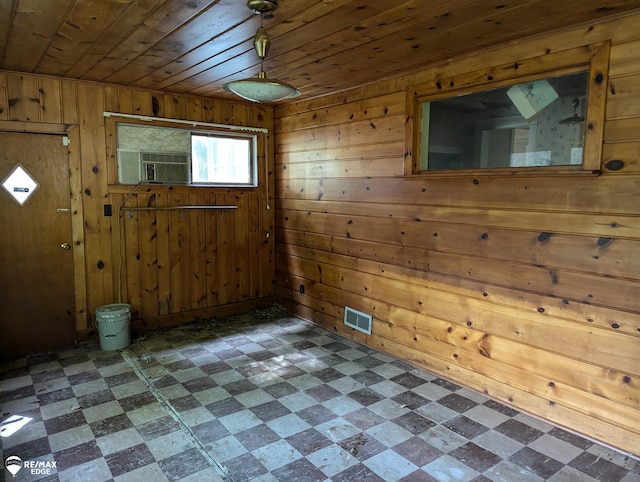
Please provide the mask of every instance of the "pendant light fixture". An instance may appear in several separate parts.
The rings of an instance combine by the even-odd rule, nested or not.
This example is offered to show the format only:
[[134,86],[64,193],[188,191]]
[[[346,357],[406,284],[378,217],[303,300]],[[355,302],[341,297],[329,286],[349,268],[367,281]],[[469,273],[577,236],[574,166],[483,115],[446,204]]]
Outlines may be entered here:
[[228,92],[233,93],[247,100],[260,103],[265,102],[272,102],[280,100],[299,96],[300,92],[294,87],[284,82],[276,80],[268,79],[264,70],[264,61],[269,53],[270,41],[266,30],[262,25],[262,21],[265,13],[274,11],[278,5],[278,0],[249,0],[246,5],[255,13],[261,15],[261,24],[256,33],[253,42],[256,53],[261,62],[260,72],[257,77],[238,80],[227,83],[222,87]]
[[571,105],[573,109],[573,115],[564,119],[559,122],[559,124],[575,124],[584,122],[584,117],[578,115],[577,110],[580,104],[580,100],[577,97],[572,100]]

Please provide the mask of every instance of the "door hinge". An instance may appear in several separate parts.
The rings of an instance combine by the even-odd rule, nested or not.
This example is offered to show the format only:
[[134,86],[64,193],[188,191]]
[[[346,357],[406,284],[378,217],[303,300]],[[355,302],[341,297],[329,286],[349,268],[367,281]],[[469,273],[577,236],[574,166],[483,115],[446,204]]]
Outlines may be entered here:
[[65,146],[69,146],[70,144],[70,140],[68,136],[62,136],[62,145]]

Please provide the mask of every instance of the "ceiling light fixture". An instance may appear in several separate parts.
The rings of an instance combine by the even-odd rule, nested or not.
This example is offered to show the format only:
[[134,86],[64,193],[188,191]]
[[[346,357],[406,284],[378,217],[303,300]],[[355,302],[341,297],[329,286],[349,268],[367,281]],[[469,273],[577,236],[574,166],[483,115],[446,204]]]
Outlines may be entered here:
[[268,54],[270,45],[270,41],[265,28],[262,25],[265,12],[273,12],[278,6],[278,0],[249,0],[246,5],[255,13],[261,15],[261,24],[256,33],[253,42],[256,53],[261,62],[260,72],[257,77],[238,80],[226,83],[223,87],[227,92],[233,93],[247,100],[260,103],[265,102],[272,102],[288,98],[296,97],[300,95],[300,91],[294,87],[285,82],[276,80],[268,79],[264,70],[264,61]]
[[577,97],[572,100],[571,105],[573,109],[573,115],[564,119],[558,122],[560,124],[575,124],[584,122],[584,117],[578,115],[577,111],[581,101]]

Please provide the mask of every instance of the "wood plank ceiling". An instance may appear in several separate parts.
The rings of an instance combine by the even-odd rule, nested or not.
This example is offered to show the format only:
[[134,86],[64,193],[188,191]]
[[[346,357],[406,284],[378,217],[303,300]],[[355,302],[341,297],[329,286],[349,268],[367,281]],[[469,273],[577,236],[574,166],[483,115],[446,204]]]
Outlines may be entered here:
[[[0,0],[0,69],[49,75],[206,96],[230,97],[221,86],[230,80],[258,75],[260,65],[251,44],[261,18],[248,10],[245,0]],[[286,81],[297,87],[309,98],[404,74],[485,48],[640,8],[640,0],[373,0],[280,0],[279,8],[263,21],[273,44],[264,67],[269,77]]]

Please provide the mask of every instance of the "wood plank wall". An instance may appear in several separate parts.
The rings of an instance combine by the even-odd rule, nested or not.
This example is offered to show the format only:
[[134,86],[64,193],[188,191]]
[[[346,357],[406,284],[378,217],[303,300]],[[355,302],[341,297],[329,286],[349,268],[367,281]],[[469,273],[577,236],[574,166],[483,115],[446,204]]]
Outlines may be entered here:
[[[292,312],[357,341],[379,349],[539,417],[640,456],[640,80],[640,18],[636,15],[562,32],[418,71],[412,76],[376,83],[351,91],[276,107],[277,295]],[[609,79],[601,174],[472,176],[403,178],[407,89],[414,85],[463,77],[479,70],[611,40]],[[368,336],[343,326],[344,305],[373,314],[373,334]]]
[[[273,195],[273,107],[167,94],[18,73],[0,72],[0,119],[3,128],[28,131],[57,131],[59,123],[71,126],[70,159],[77,331],[80,339],[95,335],[95,308],[120,301],[132,304],[133,330],[152,328],[216,314],[226,314],[272,303],[275,253]],[[104,111],[173,119],[266,128],[270,134],[259,134],[259,188],[245,189],[144,186],[137,188],[117,185],[115,133],[104,116]],[[212,204],[238,205],[238,209],[230,210],[120,211],[119,207],[206,205]],[[113,217],[104,216],[105,204],[112,205]]]

